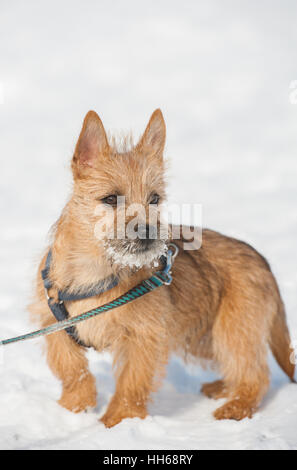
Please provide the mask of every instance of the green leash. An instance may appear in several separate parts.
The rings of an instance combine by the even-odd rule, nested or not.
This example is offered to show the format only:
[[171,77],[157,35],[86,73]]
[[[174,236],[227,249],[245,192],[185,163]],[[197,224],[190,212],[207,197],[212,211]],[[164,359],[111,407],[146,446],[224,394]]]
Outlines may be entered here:
[[166,264],[163,270],[155,273],[149,278],[143,281],[122,295],[110,302],[91,310],[66,320],[60,321],[41,329],[22,335],[0,341],[0,346],[35,338],[63,330],[76,324],[94,317],[107,311],[114,309],[131,302],[147,294],[164,285],[170,285],[172,281],[171,270],[174,259],[178,253],[179,249],[175,244],[171,243],[166,255]]

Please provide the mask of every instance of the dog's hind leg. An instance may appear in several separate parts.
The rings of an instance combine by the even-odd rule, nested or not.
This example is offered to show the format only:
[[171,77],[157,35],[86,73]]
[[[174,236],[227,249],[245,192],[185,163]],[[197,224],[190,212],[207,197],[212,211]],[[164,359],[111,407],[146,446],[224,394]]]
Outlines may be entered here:
[[231,419],[240,420],[246,417],[251,417],[265,394],[269,384],[269,374],[267,362],[267,340],[269,329],[268,313],[260,302],[253,305],[253,302],[248,302],[243,298],[238,298],[233,294],[232,299],[225,298],[222,302],[219,314],[213,329],[213,335],[214,355],[219,364],[223,377],[225,389],[228,393],[228,402],[215,411],[214,415],[216,419]]
[[47,346],[47,361],[52,371],[62,382],[62,395],[58,403],[62,406],[76,413],[96,406],[96,392],[95,379],[88,369],[88,362],[85,356],[84,348],[76,344],[74,340],[64,331],[62,331],[46,336]]

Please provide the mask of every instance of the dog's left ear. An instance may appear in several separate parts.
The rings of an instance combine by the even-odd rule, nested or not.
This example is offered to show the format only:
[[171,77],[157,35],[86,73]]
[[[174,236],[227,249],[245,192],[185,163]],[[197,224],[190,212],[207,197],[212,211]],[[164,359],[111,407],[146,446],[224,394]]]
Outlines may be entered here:
[[163,152],[165,144],[166,136],[166,127],[163,115],[160,109],[156,109],[152,115],[143,135],[140,140],[137,146],[138,148],[142,147],[152,149],[153,153],[162,157]]

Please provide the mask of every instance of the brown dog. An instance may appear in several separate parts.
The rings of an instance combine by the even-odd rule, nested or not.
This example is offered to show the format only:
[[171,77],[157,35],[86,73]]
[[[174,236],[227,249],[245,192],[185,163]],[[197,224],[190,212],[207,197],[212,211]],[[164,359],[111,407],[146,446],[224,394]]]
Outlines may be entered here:
[[[294,366],[290,361],[290,339],[283,305],[277,284],[266,260],[251,247],[245,243],[209,230],[204,230],[202,248],[190,252],[183,249],[183,239],[175,242],[181,248],[173,267],[173,283],[169,286],[160,288],[136,301],[79,324],[75,331],[81,342],[99,351],[108,350],[113,354],[116,373],[116,391],[102,420],[108,428],[128,417],[146,417],[148,399],[159,383],[171,352],[181,353],[185,356],[209,360],[218,365],[223,379],[202,387],[203,393],[212,398],[226,397],[228,401],[214,412],[217,419],[240,419],[252,416],[268,388],[267,344],[271,348],[280,366],[293,382]],[[67,289],[72,292],[79,292],[113,275],[118,276],[119,284],[99,295],[85,299],[65,302],[69,315],[74,316],[110,301],[148,277],[157,269],[152,263],[164,249],[164,240],[115,239],[109,243],[94,236],[94,227],[98,219],[96,212],[98,205],[108,208],[110,214],[115,212],[118,196],[125,196],[126,204],[141,203],[147,212],[151,206],[157,207],[165,198],[163,150],[165,142],[165,124],[161,111],[157,110],[153,114],[139,143],[134,147],[120,151],[108,141],[101,120],[94,111],[87,114],[73,157],[72,166],[74,181],[73,194],[56,225],[52,243],[52,261],[49,275],[52,287],[49,291],[50,298],[57,299],[59,290]],[[65,332],[61,331],[46,337],[48,363],[54,374],[62,381],[63,391],[59,403],[67,409],[77,412],[96,405],[96,391],[94,378],[89,371],[84,348]],[[46,260],[46,253],[41,262],[38,274],[36,299],[30,309],[41,325],[46,326],[56,321],[48,305],[41,276]],[[132,218],[127,216],[125,224]]]

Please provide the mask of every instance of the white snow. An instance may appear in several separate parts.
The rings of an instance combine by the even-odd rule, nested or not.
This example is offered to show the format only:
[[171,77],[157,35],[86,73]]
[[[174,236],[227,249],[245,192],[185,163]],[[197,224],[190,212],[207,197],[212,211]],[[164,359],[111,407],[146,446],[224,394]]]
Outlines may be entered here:
[[[278,279],[287,309],[292,338],[297,346],[297,258],[296,254],[297,216],[296,152],[297,144],[297,109],[290,85],[297,79],[296,60],[296,2],[211,0],[207,2],[166,0],[155,2],[141,2],[134,0],[41,2],[19,1],[1,3],[0,28],[1,32],[0,169],[0,313],[1,339],[32,330],[25,307],[29,301],[38,258],[46,243],[46,233],[61,211],[71,187],[69,163],[84,114],[90,109],[96,109],[108,129],[133,130],[136,137],[143,131],[152,111],[159,106],[163,110],[168,130],[166,154],[171,160],[169,193],[171,202],[203,204],[203,225],[243,239],[252,244],[268,258]],[[98,407],[93,413],[73,414],[57,405],[61,387],[48,368],[42,350],[43,340],[34,340],[1,348],[0,429],[0,449],[7,449],[165,449],[297,449],[297,385],[290,384],[271,357],[272,384],[256,417],[239,422],[214,420],[211,413],[221,404],[204,397],[198,392],[202,383],[216,377],[214,373],[203,371],[197,366],[184,366],[176,357],[171,360],[164,384],[149,407],[150,415],[144,420],[126,420],[108,431],[98,420],[106,408],[114,388],[110,356],[89,351],[90,364],[98,383]]]

